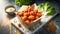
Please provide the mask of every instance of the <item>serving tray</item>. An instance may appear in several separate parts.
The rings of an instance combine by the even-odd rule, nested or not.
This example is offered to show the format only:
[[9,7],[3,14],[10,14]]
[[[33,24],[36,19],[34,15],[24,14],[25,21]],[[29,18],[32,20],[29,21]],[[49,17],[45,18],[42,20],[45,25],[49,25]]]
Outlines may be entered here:
[[[40,18],[39,23],[42,23],[40,24],[34,24],[34,26],[30,27],[32,29],[30,30],[27,28],[19,21],[18,16],[17,16],[11,20],[11,22],[15,27],[16,25],[16,29],[17,28],[22,32],[25,34],[33,34],[38,30],[48,23],[52,18],[56,16],[58,12],[56,11],[54,15],[48,16],[45,15],[47,14],[43,15],[42,14],[41,20]],[[21,27],[18,27],[18,24],[21,24]],[[19,10],[20,10],[20,9],[19,8]]]

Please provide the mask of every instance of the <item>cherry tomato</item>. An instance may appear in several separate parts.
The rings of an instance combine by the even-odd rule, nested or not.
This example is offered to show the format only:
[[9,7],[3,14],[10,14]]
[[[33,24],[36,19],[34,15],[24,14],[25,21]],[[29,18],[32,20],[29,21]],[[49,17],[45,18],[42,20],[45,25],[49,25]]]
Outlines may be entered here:
[[21,27],[21,24],[18,24],[18,27]]

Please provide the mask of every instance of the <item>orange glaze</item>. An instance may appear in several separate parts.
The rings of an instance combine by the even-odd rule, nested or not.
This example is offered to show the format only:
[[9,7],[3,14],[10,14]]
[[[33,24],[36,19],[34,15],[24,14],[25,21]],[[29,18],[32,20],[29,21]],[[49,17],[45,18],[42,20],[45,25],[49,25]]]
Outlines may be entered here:
[[31,20],[35,19],[36,18],[32,15],[27,18]]
[[30,7],[26,10],[21,12],[18,12],[18,16],[20,16],[23,21],[27,24],[29,24],[33,21],[37,19],[43,15],[39,12],[37,11],[39,10],[33,10],[32,7]]
[[27,20],[25,21],[28,26],[30,23],[30,22],[31,21]]
[[23,16],[23,12],[18,12],[19,17],[20,16]]
[[27,20],[27,16],[22,16],[24,17],[21,17],[23,21]]

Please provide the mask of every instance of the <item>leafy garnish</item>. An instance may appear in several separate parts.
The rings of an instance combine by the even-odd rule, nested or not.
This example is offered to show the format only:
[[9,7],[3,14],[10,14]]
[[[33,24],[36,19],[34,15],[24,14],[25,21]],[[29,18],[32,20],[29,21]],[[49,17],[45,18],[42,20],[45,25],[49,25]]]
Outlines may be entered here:
[[15,0],[16,5],[21,6],[23,5],[27,5],[31,3],[33,1],[31,0]]
[[38,8],[39,11],[42,12],[44,8],[44,4],[43,3],[39,5]]
[[55,8],[53,7],[52,6],[49,2],[44,2],[46,3],[43,3],[39,5],[38,4],[38,9],[41,13],[42,12],[46,11],[47,12],[47,16],[53,15],[55,12]]

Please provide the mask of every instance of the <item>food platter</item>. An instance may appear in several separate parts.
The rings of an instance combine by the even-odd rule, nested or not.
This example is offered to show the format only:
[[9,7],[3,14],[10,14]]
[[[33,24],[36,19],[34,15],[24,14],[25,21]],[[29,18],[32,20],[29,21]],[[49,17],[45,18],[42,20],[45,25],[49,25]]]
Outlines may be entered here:
[[[21,30],[24,34],[32,34],[35,33],[38,30],[43,27],[45,24],[47,24],[53,17],[56,16],[58,12],[55,10],[56,11],[54,15],[47,16],[44,14],[39,21],[41,21],[39,23],[41,22],[42,24],[41,25],[40,24],[38,26],[36,26],[37,24],[34,25],[34,26],[32,26],[32,28],[30,27],[32,29],[32,31],[27,28],[22,24],[21,21],[19,21],[19,18],[17,16],[11,20],[11,22],[14,26],[16,26],[18,29]],[[21,24],[21,27],[19,28],[17,24]],[[35,28],[35,29],[32,29],[32,28]],[[19,11],[20,9],[18,10]]]

